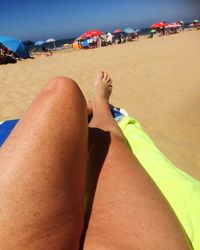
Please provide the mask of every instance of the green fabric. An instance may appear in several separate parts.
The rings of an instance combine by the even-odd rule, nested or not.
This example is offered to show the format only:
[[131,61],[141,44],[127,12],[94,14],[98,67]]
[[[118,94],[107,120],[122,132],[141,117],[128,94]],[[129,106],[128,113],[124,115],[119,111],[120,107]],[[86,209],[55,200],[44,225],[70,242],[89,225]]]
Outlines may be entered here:
[[130,147],[137,158],[152,178],[159,188],[170,204],[182,225],[188,236],[194,249],[196,250],[200,250],[200,182],[196,180],[176,167],[162,154],[151,140],[143,130],[139,124],[135,119],[128,117],[124,117],[118,124],[126,138]]

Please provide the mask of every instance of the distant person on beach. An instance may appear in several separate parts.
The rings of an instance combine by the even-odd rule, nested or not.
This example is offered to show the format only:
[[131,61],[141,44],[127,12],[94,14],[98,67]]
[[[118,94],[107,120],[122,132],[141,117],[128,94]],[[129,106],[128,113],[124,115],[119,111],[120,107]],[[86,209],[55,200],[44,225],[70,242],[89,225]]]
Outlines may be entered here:
[[102,40],[100,36],[97,36],[97,47],[101,47],[102,45]]
[[112,45],[113,41],[113,35],[109,32],[108,32],[106,37],[106,41],[107,45]]
[[[0,151],[1,172],[0,177],[0,202],[1,206],[0,221],[1,226],[0,233],[1,250],[7,250],[66,249],[70,250],[81,249],[89,250],[104,249],[156,249],[191,250],[190,244],[175,215],[160,191],[131,151],[119,127],[111,114],[109,101],[113,86],[111,76],[104,72],[100,72],[95,81],[92,101],[87,104],[85,98],[76,82],[68,78],[62,77],[53,78],[37,97],[23,117],[16,126]],[[84,213],[88,211],[88,207],[93,207],[90,216],[84,223]],[[86,206],[84,208],[84,198]]]
[[6,62],[6,55],[5,50],[0,44],[0,64],[5,64]]
[[161,30],[162,35],[165,36],[166,32],[166,28],[164,27],[162,27]]
[[181,25],[180,30],[184,31],[185,27],[185,25],[183,21],[179,21],[176,23]]
[[48,47],[43,46],[45,47],[42,47],[42,53],[48,55],[52,56],[53,55],[53,51],[52,50],[47,48]]
[[132,32],[134,33],[129,33],[126,38],[126,41],[131,41],[135,39],[139,39],[139,36],[137,32]]
[[94,38],[92,37],[91,36],[88,40],[88,47],[90,48],[94,48]]
[[148,38],[153,38],[154,33],[152,32],[150,32],[148,36]]
[[12,51],[8,49],[4,50],[6,51],[7,62],[10,63],[16,63],[18,58],[19,61],[20,60],[21,60],[17,55],[17,54]]
[[15,53],[6,48],[0,47],[0,64],[15,63],[18,61],[16,59],[17,55]]
[[98,40],[96,35],[95,37],[94,35],[93,39],[94,47],[97,48],[97,40]]
[[45,58],[49,56],[52,56],[53,55],[53,51],[52,50],[47,48],[48,47],[43,46],[41,50],[41,51],[36,52],[36,51],[34,48],[31,52],[31,55],[36,58],[41,58],[39,59]]
[[106,34],[99,36],[101,40],[101,47],[103,47],[107,46],[107,33],[105,37],[105,35]]
[[125,41],[125,39],[122,33],[120,33],[119,36],[118,40],[118,44],[124,43]]

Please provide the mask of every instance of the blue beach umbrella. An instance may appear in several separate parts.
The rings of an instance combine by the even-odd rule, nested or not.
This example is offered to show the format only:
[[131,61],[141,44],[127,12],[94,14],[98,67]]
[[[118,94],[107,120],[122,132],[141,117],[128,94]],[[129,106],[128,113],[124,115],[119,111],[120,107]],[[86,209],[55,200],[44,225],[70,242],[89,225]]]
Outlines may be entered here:
[[124,29],[124,32],[128,34],[134,33],[135,32],[132,28],[128,27]]
[[0,36],[0,43],[4,45],[5,47],[14,52],[15,52],[18,57],[26,59],[24,58],[26,58],[30,57],[28,52],[26,48],[22,42],[18,40],[15,39],[15,38],[4,36]]

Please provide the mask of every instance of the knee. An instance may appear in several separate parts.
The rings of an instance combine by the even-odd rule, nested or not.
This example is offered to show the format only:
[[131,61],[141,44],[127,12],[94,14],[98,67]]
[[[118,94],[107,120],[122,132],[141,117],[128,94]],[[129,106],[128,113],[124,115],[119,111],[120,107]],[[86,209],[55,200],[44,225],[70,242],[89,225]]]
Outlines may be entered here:
[[55,96],[57,96],[57,95],[61,97],[63,96],[64,98],[69,100],[76,99],[83,100],[85,101],[84,95],[83,94],[77,83],[73,80],[69,78],[65,77],[53,77],[49,82],[46,88],[47,91],[51,93]]
[[62,105],[63,106],[70,105],[78,108],[79,109],[86,110],[87,106],[85,98],[77,83],[73,80],[69,78],[63,77],[53,77],[55,78],[51,79],[47,85],[39,95],[37,99],[38,102],[47,103],[54,103],[54,104],[58,103]]
[[81,92],[81,91],[77,83],[73,80],[69,78],[65,77],[53,77],[49,82],[46,89],[49,90],[53,90],[54,92],[55,93],[60,91],[65,93],[66,92]]

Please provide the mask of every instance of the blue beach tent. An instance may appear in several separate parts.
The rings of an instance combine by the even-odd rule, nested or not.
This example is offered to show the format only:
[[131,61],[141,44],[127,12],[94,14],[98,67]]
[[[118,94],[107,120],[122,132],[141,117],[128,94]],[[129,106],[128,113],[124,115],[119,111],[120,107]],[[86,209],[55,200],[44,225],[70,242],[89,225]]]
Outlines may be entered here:
[[0,44],[4,44],[2,45],[4,46],[10,50],[16,53],[16,55],[20,58],[29,58],[30,56],[27,49],[22,42],[14,38],[5,36],[0,36]]

